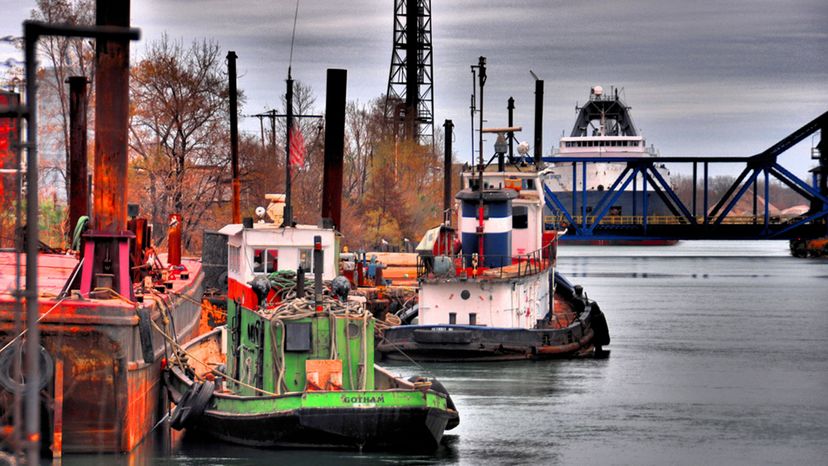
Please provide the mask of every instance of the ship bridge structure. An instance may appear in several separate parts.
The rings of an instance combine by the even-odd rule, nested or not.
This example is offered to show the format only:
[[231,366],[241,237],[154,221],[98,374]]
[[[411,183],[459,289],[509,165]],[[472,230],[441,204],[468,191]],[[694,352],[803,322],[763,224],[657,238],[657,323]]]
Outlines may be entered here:
[[[576,107],[578,116],[570,135],[572,137],[583,137],[592,135],[589,131],[602,133],[607,136],[639,136],[630,114],[629,109],[620,98],[618,94],[618,89],[614,89],[612,94],[603,94],[602,89],[598,86],[601,91],[596,94],[594,88],[589,100],[582,107]],[[598,122],[599,126],[595,127],[594,122]]]
[[[807,239],[828,235],[828,113],[827,111],[762,152],[751,156],[703,157],[664,157],[616,156],[611,162],[625,165],[624,169],[593,205],[587,205],[588,164],[608,162],[607,158],[570,155],[560,155],[542,158],[545,163],[554,163],[557,169],[571,165],[573,185],[567,194],[553,192],[548,186],[544,187],[545,204],[550,214],[545,217],[546,227],[567,230],[562,240],[595,240],[599,241],[719,239],[736,240],[785,239]],[[820,142],[811,151],[811,158],[815,163],[810,180],[803,180],[783,165],[781,158],[792,147],[819,130]],[[777,180],[801,196],[810,205],[806,212],[793,216],[778,215],[770,211],[771,196],[769,190],[771,178]],[[682,200],[660,171],[665,164],[671,167],[681,164],[692,165],[693,190],[692,201]],[[722,196],[714,199],[710,192],[712,170],[721,173],[723,166],[737,167],[740,173]],[[632,215],[616,215],[612,208],[624,191],[633,193]],[[648,203],[653,194],[668,207],[669,215],[648,215]],[[733,213],[737,205],[744,206],[746,202],[753,207],[749,215]],[[618,131],[622,131],[623,118],[614,121],[619,124]],[[573,131],[580,127],[577,122]]]

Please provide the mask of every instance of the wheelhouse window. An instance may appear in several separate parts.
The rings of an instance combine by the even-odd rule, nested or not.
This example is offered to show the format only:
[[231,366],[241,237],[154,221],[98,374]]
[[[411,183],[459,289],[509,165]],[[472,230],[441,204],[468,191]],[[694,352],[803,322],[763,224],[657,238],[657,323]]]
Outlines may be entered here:
[[[313,248],[306,248],[304,249],[300,249],[300,265],[304,271],[310,273],[314,272],[313,267]],[[322,253],[324,258],[324,250]]]
[[513,206],[512,217],[512,229],[528,229],[528,206]]
[[254,249],[253,260],[253,273],[270,273],[278,270],[278,249]]
[[240,247],[230,246],[228,253],[228,264],[230,271],[236,272],[240,272]]

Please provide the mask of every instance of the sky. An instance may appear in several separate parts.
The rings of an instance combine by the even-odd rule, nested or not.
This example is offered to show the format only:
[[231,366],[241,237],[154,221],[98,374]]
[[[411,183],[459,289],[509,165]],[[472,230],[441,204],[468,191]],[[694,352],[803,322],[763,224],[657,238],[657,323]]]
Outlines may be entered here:
[[[626,1],[561,0],[432,0],[435,126],[440,127],[446,118],[455,122],[454,150],[458,161],[471,160],[469,103],[472,83],[470,65],[487,56],[488,78],[484,91],[487,126],[506,126],[506,101],[511,95],[516,101],[515,122],[524,128],[518,139],[533,142],[534,82],[529,69],[545,81],[543,154],[548,154],[563,132],[569,132],[575,120],[575,104],[585,102],[593,85],[621,87],[634,119],[648,141],[664,155],[750,155],[760,152],[828,109],[828,3],[824,0],[630,0]],[[134,60],[140,57],[149,41],[157,40],[163,33],[186,42],[207,37],[217,42],[224,51],[233,50],[238,54],[239,86],[247,95],[246,115],[280,106],[287,71],[295,0],[132,0],[132,25],[142,29],[142,41],[132,45]],[[317,97],[317,110],[323,111],[326,68],[348,69],[348,99],[365,103],[386,92],[391,57],[394,1],[390,0],[300,0],[292,69],[294,78],[311,86]],[[20,22],[29,16],[34,0],[1,0],[0,36],[21,34]],[[802,177],[810,166],[810,138],[780,159]],[[0,44],[0,63],[21,53]],[[258,132],[258,120],[248,118],[241,121],[242,129]]]

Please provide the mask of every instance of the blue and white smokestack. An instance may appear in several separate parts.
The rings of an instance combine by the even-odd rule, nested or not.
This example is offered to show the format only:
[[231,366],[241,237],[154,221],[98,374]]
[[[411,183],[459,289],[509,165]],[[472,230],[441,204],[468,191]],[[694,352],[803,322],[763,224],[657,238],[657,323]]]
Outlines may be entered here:
[[[507,189],[483,190],[484,220],[483,243],[484,247],[482,267],[501,267],[511,264],[512,208],[512,201],[518,194],[513,190]],[[462,248],[466,266],[470,268],[472,255],[478,252],[478,242],[477,227],[479,223],[478,212],[481,192],[473,190],[464,190],[457,194],[457,198],[461,201],[461,214],[460,225]]]

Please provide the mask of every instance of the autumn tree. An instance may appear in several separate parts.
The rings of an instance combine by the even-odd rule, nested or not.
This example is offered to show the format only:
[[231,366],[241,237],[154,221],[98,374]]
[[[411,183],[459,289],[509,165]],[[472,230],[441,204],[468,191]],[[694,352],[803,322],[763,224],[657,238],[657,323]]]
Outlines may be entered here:
[[131,198],[139,202],[155,226],[156,242],[165,238],[168,214],[179,213],[183,216],[184,248],[190,249],[204,226],[215,226],[217,213],[227,208],[229,152],[228,117],[229,108],[227,80],[224,64],[218,45],[208,40],[194,41],[188,48],[180,41],[175,41],[164,35],[161,39],[149,44],[143,57],[132,70],[130,87],[133,111],[130,122],[130,142],[133,176]]

